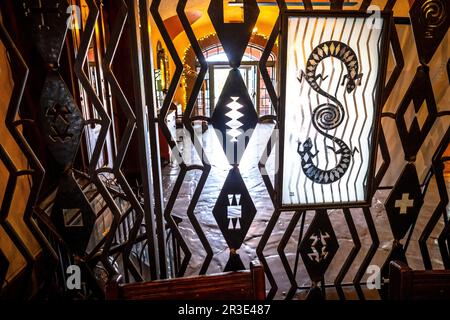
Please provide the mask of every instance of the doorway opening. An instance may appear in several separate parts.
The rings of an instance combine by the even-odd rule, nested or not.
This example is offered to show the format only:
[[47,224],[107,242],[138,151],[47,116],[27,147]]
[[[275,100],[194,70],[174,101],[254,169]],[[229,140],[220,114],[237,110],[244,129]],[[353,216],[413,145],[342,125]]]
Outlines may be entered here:
[[[200,93],[197,99],[197,103],[196,114],[209,117],[211,116],[218,101],[229,72],[231,68],[229,64],[228,59],[221,45],[216,44],[203,51],[205,57],[208,64],[208,70]],[[274,115],[274,109],[264,82],[259,69],[259,61],[264,49],[254,44],[250,43],[247,48],[239,70],[246,85],[256,111],[259,116]],[[272,53],[266,65],[271,80],[274,86],[276,82],[275,59]],[[200,66],[197,66],[197,71],[199,71]]]

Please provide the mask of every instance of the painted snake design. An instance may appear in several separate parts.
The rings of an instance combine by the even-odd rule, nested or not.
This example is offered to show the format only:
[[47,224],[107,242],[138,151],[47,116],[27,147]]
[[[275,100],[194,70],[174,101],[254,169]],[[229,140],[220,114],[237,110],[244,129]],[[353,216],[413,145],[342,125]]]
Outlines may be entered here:
[[314,182],[321,184],[327,184],[332,183],[341,179],[348,169],[352,158],[357,149],[351,150],[345,142],[325,132],[336,128],[344,121],[345,113],[343,106],[335,97],[321,89],[317,81],[318,78],[325,80],[328,76],[324,77],[320,74],[316,74],[317,68],[320,62],[326,58],[333,57],[342,61],[347,69],[347,74],[343,77],[342,86],[347,78],[346,91],[350,93],[359,85],[363,74],[358,72],[359,69],[357,56],[351,47],[339,41],[328,41],[320,44],[311,52],[306,65],[306,70],[301,72],[298,79],[301,83],[304,77],[311,87],[319,94],[325,97],[331,101],[320,105],[314,109],[313,113],[312,122],[316,130],[321,134],[335,143],[340,148],[336,151],[332,146],[326,146],[336,154],[341,156],[337,165],[333,168],[329,170],[323,170],[319,168],[313,163],[313,159],[317,156],[318,151],[314,154],[312,153],[313,143],[309,137],[303,144],[303,150],[300,150],[303,143],[299,142],[297,151],[301,158],[301,163],[302,169],[306,176]]

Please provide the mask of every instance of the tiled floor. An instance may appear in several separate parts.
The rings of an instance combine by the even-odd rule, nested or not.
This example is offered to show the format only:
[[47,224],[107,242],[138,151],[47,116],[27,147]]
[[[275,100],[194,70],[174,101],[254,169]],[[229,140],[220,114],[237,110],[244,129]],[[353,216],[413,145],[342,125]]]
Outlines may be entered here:
[[[257,213],[245,240],[239,252],[244,264],[248,267],[249,261],[256,258],[255,250],[274,211],[273,206],[260,174],[257,164],[272,130],[273,126],[268,124],[259,124],[250,142],[246,153],[241,161],[240,170],[244,180],[257,209]],[[214,252],[214,257],[207,273],[221,272],[228,259],[229,251],[213,216],[212,211],[229,169],[223,152],[212,130],[207,130],[201,137],[205,151],[212,165],[212,169],[195,210],[197,216]],[[200,171],[194,171],[187,174],[177,198],[172,214],[182,218],[180,230],[193,254],[186,274],[197,274],[203,262],[205,252],[186,215],[186,209],[190,201],[200,176]],[[289,289],[290,285],[277,251],[278,244],[285,231],[293,213],[287,212],[281,215],[271,235],[264,252],[278,285],[277,298],[283,298],[283,294]],[[386,259],[392,244],[392,235],[383,204],[390,190],[378,190],[375,195],[371,211],[380,241],[380,246],[371,263],[381,267]],[[346,222],[340,210],[329,210],[329,215],[339,242],[339,249],[325,276],[327,282],[332,283],[353,245]],[[425,198],[425,202],[418,219],[407,253],[408,262],[412,268],[424,268],[417,241],[437,202],[437,193],[436,184],[433,178]],[[362,212],[357,209],[351,211],[361,242],[362,247],[343,282],[351,282],[359,266],[372,242]],[[172,164],[163,168],[164,196],[167,201],[179,171],[177,164]],[[438,247],[435,241],[443,226],[442,218],[433,232],[429,242],[429,249],[434,268],[442,268]],[[285,253],[293,269],[300,228],[299,223],[285,249]],[[308,287],[310,281],[300,258],[296,280],[298,285]],[[185,161],[189,163],[198,162],[198,159],[186,160],[194,154],[192,147],[184,146],[180,139],[179,145],[184,148]],[[377,290],[363,290],[366,298],[373,299],[378,297]],[[272,153],[267,165],[268,171],[273,176],[274,168],[274,157]],[[305,231],[308,227],[314,214],[308,211],[305,223]],[[349,298],[356,297],[352,288],[344,290]],[[330,299],[337,296],[332,288],[326,291]],[[298,298],[305,295],[299,291]],[[447,180],[450,187],[450,179]]]

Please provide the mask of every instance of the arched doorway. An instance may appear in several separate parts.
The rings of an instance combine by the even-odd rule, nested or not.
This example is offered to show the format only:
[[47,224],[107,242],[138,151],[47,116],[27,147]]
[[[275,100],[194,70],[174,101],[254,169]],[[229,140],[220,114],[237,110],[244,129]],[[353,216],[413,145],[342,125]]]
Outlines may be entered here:
[[[220,42],[215,34],[214,34],[198,40],[203,49],[203,53],[208,64],[208,71],[197,99],[197,103],[193,114],[210,117],[214,109],[230,69],[227,57]],[[259,62],[266,44],[267,40],[265,36],[254,34],[246,50],[240,69],[241,73],[246,84],[256,110],[259,116],[274,114],[273,106],[264,82],[259,71]],[[199,65],[191,46],[185,52],[184,67],[185,85],[186,97],[188,97],[191,91],[199,70]],[[274,48],[268,60],[266,65],[273,84],[276,84],[276,56],[277,48]]]

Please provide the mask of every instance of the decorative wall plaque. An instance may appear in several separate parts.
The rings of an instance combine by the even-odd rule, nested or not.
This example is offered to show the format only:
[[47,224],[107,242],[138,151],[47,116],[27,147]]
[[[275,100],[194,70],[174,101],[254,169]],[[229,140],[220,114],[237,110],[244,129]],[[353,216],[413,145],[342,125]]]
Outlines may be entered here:
[[374,171],[378,129],[380,124],[381,88],[384,84],[387,55],[387,34],[390,24],[390,15],[384,13],[377,16],[359,12],[343,12],[338,14],[327,12],[308,13],[297,11],[288,11],[283,15],[282,34],[282,60],[280,102],[280,153],[278,177],[278,202],[280,207],[285,208],[347,207],[353,205],[367,205],[370,200]]

